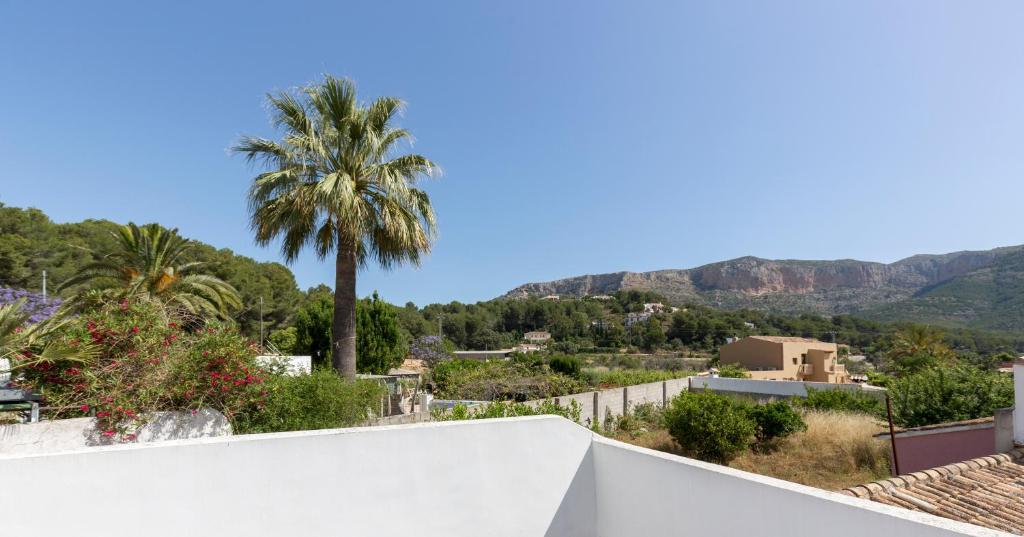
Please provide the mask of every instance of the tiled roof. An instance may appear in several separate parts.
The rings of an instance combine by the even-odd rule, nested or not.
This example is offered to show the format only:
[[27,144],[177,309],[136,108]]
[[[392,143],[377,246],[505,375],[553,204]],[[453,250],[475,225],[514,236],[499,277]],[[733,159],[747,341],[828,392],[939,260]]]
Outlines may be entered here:
[[970,460],[844,489],[842,493],[882,503],[928,513],[951,519],[1024,536],[1024,455],[1020,448],[1010,452]]

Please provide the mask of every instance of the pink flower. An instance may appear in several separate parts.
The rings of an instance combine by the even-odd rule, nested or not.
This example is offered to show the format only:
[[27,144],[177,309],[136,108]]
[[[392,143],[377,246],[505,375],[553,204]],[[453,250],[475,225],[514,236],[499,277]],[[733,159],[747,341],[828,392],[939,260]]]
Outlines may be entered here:
[[84,404],[79,407],[82,412],[88,412],[90,408],[89,405],[85,404]]
[[102,435],[106,437],[112,437],[115,433],[115,431],[113,430],[106,430],[102,432]]
[[132,328],[132,332],[137,334],[139,331],[140,330],[138,326],[133,326]]

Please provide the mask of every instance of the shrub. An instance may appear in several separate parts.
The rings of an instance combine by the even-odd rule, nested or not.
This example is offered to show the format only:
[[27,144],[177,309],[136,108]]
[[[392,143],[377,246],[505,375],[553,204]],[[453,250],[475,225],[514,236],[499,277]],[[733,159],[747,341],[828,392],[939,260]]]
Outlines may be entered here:
[[550,358],[548,364],[552,371],[563,374],[570,377],[577,378],[580,376],[582,365],[582,360],[572,356],[557,355]]
[[319,368],[307,375],[274,377],[266,386],[268,393],[266,398],[259,406],[241,414],[232,422],[236,432],[241,434],[337,428],[357,425],[367,420],[379,406],[381,400],[387,393],[384,387],[374,381],[345,381],[329,368]]
[[718,368],[718,376],[726,378],[750,378],[750,375],[747,369],[740,365],[736,364],[725,364]]
[[821,390],[807,387],[807,397],[802,399],[795,399],[794,404],[804,408],[825,411],[856,412],[876,416],[881,416],[884,410],[882,402],[879,398],[860,392],[841,389]]
[[651,403],[640,403],[631,408],[629,413],[623,416],[619,416],[615,425],[616,430],[627,433],[630,435],[635,435],[662,427],[664,423],[664,410],[658,405]]
[[566,406],[562,406],[549,399],[534,406],[519,402],[507,401],[496,401],[473,407],[459,404],[451,409],[438,409],[431,412],[434,421],[451,421],[496,418],[538,415],[554,415],[561,416],[578,423],[580,419],[581,407],[577,401],[573,400]]
[[907,376],[892,379],[889,383],[889,393],[892,399],[894,419],[900,426],[911,427],[978,418],[993,415],[995,409],[1014,406],[1013,380],[1011,376],[998,373],[984,371],[968,366],[930,368]]
[[807,426],[800,414],[796,412],[790,404],[784,401],[778,401],[769,403],[750,406],[747,413],[756,425],[755,437],[759,447],[765,448],[777,439],[784,438],[796,432],[807,430]]
[[279,352],[284,355],[289,355],[295,352],[297,344],[297,332],[295,327],[293,326],[287,328],[271,331],[268,337],[268,346],[274,351]]
[[673,400],[665,415],[665,422],[671,435],[687,455],[707,461],[725,464],[747,448],[755,434],[755,425],[742,405],[723,396],[710,392],[683,392]]
[[608,388],[649,383],[686,377],[693,373],[686,371],[672,371],[641,369],[617,369],[608,371],[592,370],[583,371],[582,377],[589,386],[597,388]]
[[553,373],[543,368],[543,362],[539,358],[521,357],[506,361],[491,361],[487,362],[464,360],[440,363],[432,372],[431,376],[434,386],[434,393],[438,398],[479,400],[483,401],[502,400],[525,401],[560,396],[583,391],[583,386],[576,380],[558,373]]
[[39,360],[33,356],[21,356],[27,365],[20,370],[18,385],[42,394],[52,419],[93,414],[104,436],[129,441],[134,439],[134,430],[143,425],[153,412],[173,410],[195,410],[206,407],[220,411],[230,419],[240,412],[263,401],[266,373],[254,362],[258,347],[245,339],[231,326],[212,324],[186,331],[166,313],[161,304],[147,301],[123,302],[104,305],[69,320],[58,336],[63,347],[74,349],[88,348],[91,358],[87,363],[57,360]]

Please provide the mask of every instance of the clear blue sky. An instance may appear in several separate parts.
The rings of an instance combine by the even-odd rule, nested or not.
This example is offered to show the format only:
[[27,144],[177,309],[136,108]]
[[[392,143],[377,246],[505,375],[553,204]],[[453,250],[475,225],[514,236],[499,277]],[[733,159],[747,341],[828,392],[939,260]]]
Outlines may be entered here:
[[[1024,5],[1019,2],[866,1],[744,2],[551,2],[334,2],[39,2],[0,0],[0,202],[39,207],[59,222],[97,218],[176,225],[187,236],[263,260],[279,260],[277,249],[255,247],[248,229],[244,194],[254,172],[226,150],[243,133],[272,135],[263,103],[264,93],[308,83],[324,72],[354,78],[364,96],[397,95],[409,103],[403,122],[418,138],[415,149],[441,163],[446,175],[428,186],[440,219],[440,239],[420,268],[361,272],[360,294],[377,289],[392,302],[474,301],[494,297],[521,283],[588,273],[687,267],[748,254],[772,258],[851,258],[889,262],[905,256],[1024,243],[1019,209],[1024,195]],[[302,287],[333,280],[333,267],[307,254],[292,267]]]

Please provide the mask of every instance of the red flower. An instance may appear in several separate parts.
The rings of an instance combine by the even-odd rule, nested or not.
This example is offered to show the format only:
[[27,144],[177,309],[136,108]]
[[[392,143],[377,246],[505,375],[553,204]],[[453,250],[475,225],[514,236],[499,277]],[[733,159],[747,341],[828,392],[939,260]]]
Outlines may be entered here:
[[115,433],[115,431],[113,430],[106,430],[102,432],[102,435],[106,437],[112,437]]
[[84,404],[79,407],[82,412],[88,412],[90,408],[89,405],[85,404]]
[[137,326],[133,326],[132,331],[132,332],[137,334],[139,331],[139,327]]

